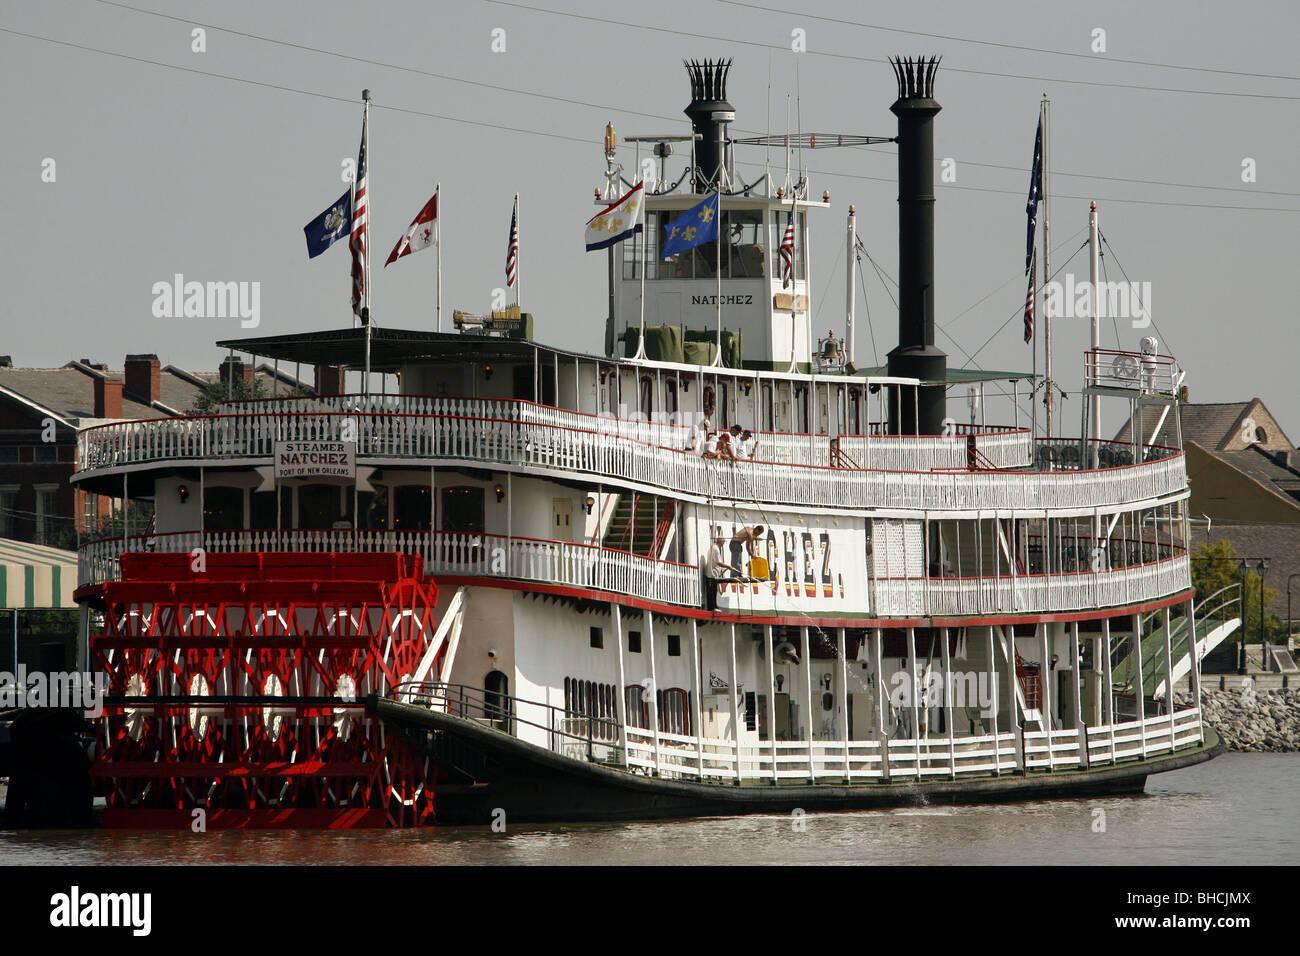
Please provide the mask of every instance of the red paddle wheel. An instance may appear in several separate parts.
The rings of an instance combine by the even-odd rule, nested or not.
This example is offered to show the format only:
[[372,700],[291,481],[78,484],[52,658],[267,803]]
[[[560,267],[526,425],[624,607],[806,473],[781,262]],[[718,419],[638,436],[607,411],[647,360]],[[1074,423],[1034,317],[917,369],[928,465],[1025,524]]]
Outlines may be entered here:
[[123,554],[122,580],[101,586],[106,631],[91,637],[91,651],[110,680],[101,732],[102,750],[91,771],[108,803],[102,822],[107,827],[237,827],[293,826],[335,828],[432,824],[434,767],[412,753],[399,736],[366,710],[366,695],[384,695],[413,674],[435,636],[436,587],[422,575],[421,558],[398,554],[306,553],[166,554]]

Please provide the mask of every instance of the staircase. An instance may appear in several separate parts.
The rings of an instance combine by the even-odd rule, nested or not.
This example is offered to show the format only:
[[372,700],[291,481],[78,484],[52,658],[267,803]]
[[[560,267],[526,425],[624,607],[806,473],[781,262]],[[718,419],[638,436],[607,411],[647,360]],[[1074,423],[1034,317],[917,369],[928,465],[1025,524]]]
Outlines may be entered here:
[[623,494],[619,498],[610,517],[602,543],[604,547],[627,551],[644,556],[661,555],[671,528],[676,505],[670,500],[660,500],[658,514],[654,509],[654,499],[651,495]]

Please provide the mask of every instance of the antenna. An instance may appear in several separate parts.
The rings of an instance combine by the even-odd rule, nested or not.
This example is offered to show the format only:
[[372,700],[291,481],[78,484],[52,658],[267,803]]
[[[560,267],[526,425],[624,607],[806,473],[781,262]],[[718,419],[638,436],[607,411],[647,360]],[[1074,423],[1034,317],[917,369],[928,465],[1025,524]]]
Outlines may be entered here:
[[796,61],[796,118],[798,125],[798,132],[800,140],[798,156],[798,164],[799,168],[800,182],[804,182],[806,179],[802,156],[802,131],[801,98],[800,68],[798,59]]
[[765,177],[767,193],[769,199],[772,194],[770,164],[771,113],[772,67],[772,51],[769,47],[768,68],[767,101],[767,137],[769,141],[766,152],[765,161]]

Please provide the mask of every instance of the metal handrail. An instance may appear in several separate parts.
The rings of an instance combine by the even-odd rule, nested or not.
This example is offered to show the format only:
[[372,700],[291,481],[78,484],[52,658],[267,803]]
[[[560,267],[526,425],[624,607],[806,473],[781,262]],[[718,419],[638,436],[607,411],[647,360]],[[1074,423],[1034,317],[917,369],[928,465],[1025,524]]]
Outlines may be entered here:
[[[430,709],[438,709],[439,705],[448,713],[463,719],[488,721],[497,729],[517,737],[509,728],[519,723],[545,731],[550,735],[550,749],[554,751],[556,738],[563,738],[586,745],[588,759],[593,761],[595,744],[612,747],[615,753],[621,756],[621,750],[618,746],[622,726],[617,720],[573,713],[562,707],[497,692],[466,684],[435,681],[408,681],[397,684],[386,696],[398,702],[428,705]],[[548,725],[518,716],[516,703],[543,709],[551,718]],[[585,720],[586,734],[576,734],[567,729],[563,721]],[[596,733],[597,727],[605,731],[605,736]]]

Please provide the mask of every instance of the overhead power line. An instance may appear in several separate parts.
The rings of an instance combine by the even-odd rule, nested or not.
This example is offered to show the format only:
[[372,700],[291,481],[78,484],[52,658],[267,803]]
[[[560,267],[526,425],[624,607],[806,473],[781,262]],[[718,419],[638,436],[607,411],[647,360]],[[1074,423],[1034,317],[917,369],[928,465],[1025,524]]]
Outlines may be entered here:
[[[625,109],[618,106],[473,80],[396,63],[364,57],[259,34],[134,6],[117,0],[92,0],[104,5],[279,46],[431,78],[473,86],[494,91],[622,114],[672,122],[683,122],[683,117]],[[1300,198],[1300,193],[1249,188],[1139,179],[1135,178],[1053,171],[1053,176],[1191,189],[1199,189]],[[977,161],[963,158],[960,163],[981,168],[1005,170],[1027,174],[1027,170],[1020,166]],[[893,155],[884,150],[867,150],[885,155]],[[756,132],[737,128],[737,132]],[[875,29],[887,29],[858,24]],[[834,18],[810,17],[829,20]],[[850,23],[855,21],[834,21]]]
[[1158,62],[1114,56],[1110,54],[1082,53],[1073,51],[1035,47],[1009,43],[904,29],[786,9],[773,8],[738,0],[718,0],[718,2],[781,15],[787,18],[791,16],[886,32],[1028,52],[1083,59],[1105,64],[1120,63],[1186,71],[1201,72],[1261,79],[1300,81],[1300,76],[1229,70],[1216,68]]
[[[1042,83],[1094,86],[1095,87],[1196,95],[1292,101],[1300,101],[1300,95],[1269,94],[1197,89],[1162,87],[1149,85],[1072,79],[944,66],[947,72],[1035,81]],[[483,0],[486,2],[536,13],[602,23],[620,28],[645,30],[709,41],[785,51],[787,47],[728,36],[724,37],[634,23],[593,15],[553,10],[508,0]],[[857,62],[888,63],[885,59],[809,49],[799,56],[824,57]]]

